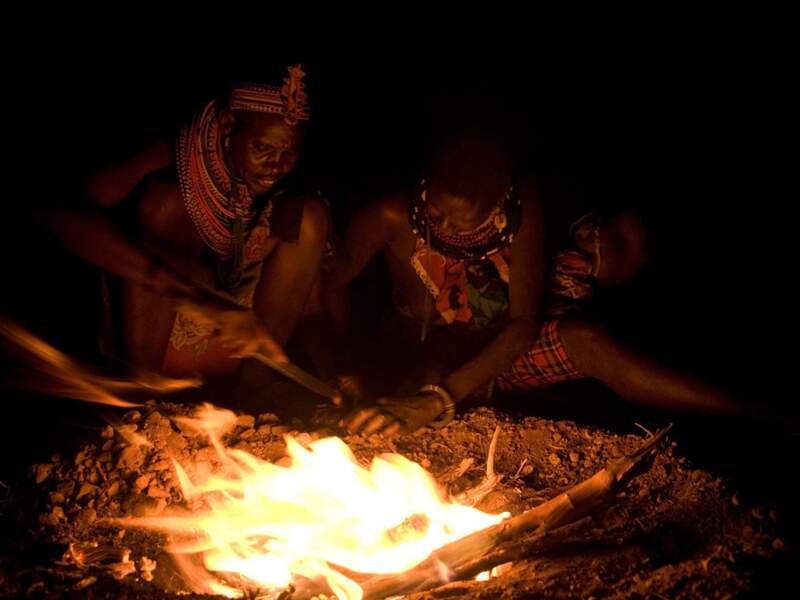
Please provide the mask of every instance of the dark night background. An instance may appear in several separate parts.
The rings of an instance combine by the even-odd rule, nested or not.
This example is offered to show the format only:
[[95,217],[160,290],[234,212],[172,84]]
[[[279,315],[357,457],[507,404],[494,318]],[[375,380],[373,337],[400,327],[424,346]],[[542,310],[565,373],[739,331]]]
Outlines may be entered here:
[[[351,51],[338,44],[228,44],[209,39],[188,48],[140,50],[120,41],[83,39],[82,47],[55,44],[43,64],[18,68],[7,75],[5,99],[11,104],[6,151],[6,191],[0,252],[4,284],[0,309],[67,352],[92,357],[100,307],[97,271],[70,256],[27,218],[30,209],[43,203],[76,201],[79,176],[173,132],[188,116],[233,80],[282,78],[285,64],[302,61],[307,70],[314,122],[301,168],[305,179],[328,194],[340,232],[349,215],[374,194],[415,180],[426,139],[457,122],[485,119],[486,111],[501,109],[523,147],[524,167],[538,176],[547,201],[568,213],[580,205],[603,211],[634,207],[644,215],[655,242],[652,259],[637,281],[601,296],[600,306],[613,330],[644,351],[725,387],[753,405],[796,415],[791,351],[782,349],[791,338],[795,267],[789,265],[791,198],[777,183],[789,160],[781,152],[787,124],[781,38],[755,41],[750,30],[728,31],[719,24],[656,33],[645,27],[629,39],[607,32],[587,40],[578,30],[554,34],[545,23],[535,23],[526,38],[508,48],[461,39],[433,50],[425,36],[411,34],[378,45],[351,37]],[[676,434],[686,452],[747,482],[752,492],[790,502],[780,478],[792,477],[786,468],[797,456],[797,426],[769,428],[760,424],[677,417]],[[98,424],[101,410],[75,402],[4,390],[2,421],[3,476],[13,481],[27,464],[43,459],[71,435]],[[601,389],[583,396],[588,415],[626,432],[642,417],[655,426],[675,416],[649,415],[610,400],[606,411]],[[381,282],[380,265],[369,270]]]

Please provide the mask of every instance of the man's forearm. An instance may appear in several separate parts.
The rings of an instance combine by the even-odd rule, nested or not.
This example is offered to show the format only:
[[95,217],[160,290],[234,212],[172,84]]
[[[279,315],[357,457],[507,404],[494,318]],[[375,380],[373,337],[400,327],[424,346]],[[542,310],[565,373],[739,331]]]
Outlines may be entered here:
[[517,319],[508,323],[506,327],[477,356],[445,378],[444,384],[453,397],[457,402],[463,400],[481,386],[508,370],[515,359],[531,347],[537,338],[541,327],[541,321],[529,319]]

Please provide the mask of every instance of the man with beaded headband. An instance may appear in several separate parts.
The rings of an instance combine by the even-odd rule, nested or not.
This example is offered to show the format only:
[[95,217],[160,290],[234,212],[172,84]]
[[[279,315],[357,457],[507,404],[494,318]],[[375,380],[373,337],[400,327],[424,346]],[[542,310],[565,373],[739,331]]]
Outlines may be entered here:
[[545,256],[543,210],[532,180],[517,174],[501,144],[485,133],[470,132],[454,135],[435,152],[427,174],[416,189],[382,198],[362,210],[350,224],[345,240],[347,252],[341,257],[331,285],[335,288],[352,280],[375,253],[384,252],[394,285],[395,317],[383,322],[392,324],[381,337],[382,345],[396,349],[391,357],[405,374],[417,370],[414,385],[399,388],[400,397],[388,397],[354,412],[344,422],[352,432],[394,434],[428,424],[441,425],[451,419],[457,403],[477,393],[488,393],[497,388],[507,392],[530,390],[573,379],[594,376],[628,400],[654,406],[724,412],[740,409],[721,391],[631,352],[595,324],[582,318],[580,309],[590,300],[595,285],[612,285],[627,280],[641,267],[646,253],[641,222],[627,213],[605,221],[589,215],[572,225],[572,247],[557,254],[549,270]]
[[124,278],[124,339],[129,358],[135,365],[173,374],[229,375],[239,367],[238,358],[258,350],[284,361],[282,349],[303,315],[318,277],[331,222],[325,200],[291,193],[285,183],[297,163],[309,114],[301,66],[291,67],[281,87],[242,83],[233,87],[226,103],[210,102],[180,132],[176,143],[159,142],[132,158],[87,178],[85,192],[96,204],[107,208],[129,197],[135,200],[139,244],[133,245],[99,215],[79,215],[73,211],[49,215],[49,224],[74,250],[101,267]]

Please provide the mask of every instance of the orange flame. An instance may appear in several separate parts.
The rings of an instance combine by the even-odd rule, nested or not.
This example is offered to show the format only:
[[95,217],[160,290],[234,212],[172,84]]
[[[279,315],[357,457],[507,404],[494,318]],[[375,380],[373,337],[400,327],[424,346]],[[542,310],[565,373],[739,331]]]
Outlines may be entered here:
[[[323,579],[338,598],[360,600],[363,590],[337,567],[356,573],[399,573],[418,565],[438,547],[501,521],[506,515],[492,515],[448,501],[434,479],[421,466],[397,454],[385,454],[375,458],[368,468],[363,467],[339,437],[319,439],[305,448],[290,436],[285,439],[292,465],[282,468],[240,450],[223,447],[219,435],[231,427],[237,417],[232,413],[206,404],[193,419],[184,419],[184,423],[204,428],[224,464],[220,471],[192,481],[183,466],[173,462],[186,500],[204,506],[197,510],[174,511],[158,517],[121,520],[124,524],[158,529],[174,534],[170,548],[195,592],[241,597],[245,590],[281,590],[300,578]],[[194,564],[188,555],[202,556],[202,566]]]
[[5,348],[19,358],[31,370],[14,372],[14,378],[5,373],[4,383],[23,389],[95,403],[128,408],[137,407],[141,404],[119,397],[128,394],[164,394],[197,387],[202,383],[199,379],[175,379],[148,373],[142,373],[129,378],[119,379],[103,376],[82,365],[7,317],[0,315],[0,341]]

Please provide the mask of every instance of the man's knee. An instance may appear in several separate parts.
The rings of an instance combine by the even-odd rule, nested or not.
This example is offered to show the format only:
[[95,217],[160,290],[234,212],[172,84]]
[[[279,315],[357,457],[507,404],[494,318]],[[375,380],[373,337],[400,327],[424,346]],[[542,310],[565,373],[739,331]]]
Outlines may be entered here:
[[324,246],[325,243],[329,236],[331,227],[331,220],[330,211],[327,202],[319,197],[313,196],[305,199],[304,204],[302,219],[300,227],[300,239],[301,243],[307,243]]
[[598,344],[606,342],[609,338],[606,328],[600,324],[580,318],[567,318],[560,321],[558,325],[558,334],[564,344],[568,347],[579,345],[584,346],[597,346]]
[[638,273],[648,259],[647,234],[641,219],[632,213],[620,213],[609,220],[600,231],[600,263],[597,273],[598,281],[604,285],[617,285],[630,279]]

